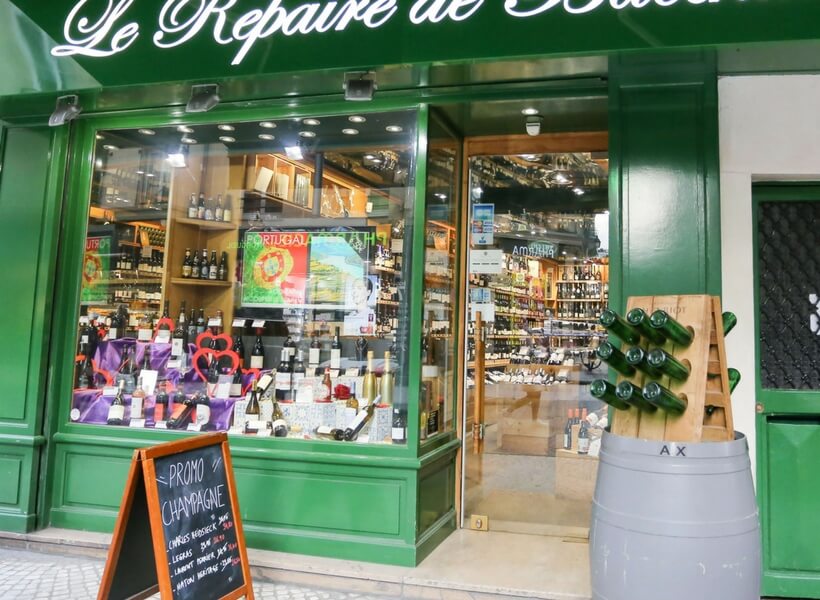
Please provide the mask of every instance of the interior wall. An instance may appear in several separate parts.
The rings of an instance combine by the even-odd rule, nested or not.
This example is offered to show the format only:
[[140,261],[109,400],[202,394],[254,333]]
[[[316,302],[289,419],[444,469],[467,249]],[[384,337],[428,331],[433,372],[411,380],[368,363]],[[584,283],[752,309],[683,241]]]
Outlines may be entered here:
[[755,358],[753,258],[752,183],[758,181],[820,180],[820,98],[820,75],[789,75],[785,76],[751,76],[722,78],[719,83],[721,222],[723,307],[738,316],[738,325],[726,339],[726,350],[729,364],[741,371],[742,379],[732,396],[735,422],[735,428],[748,436],[753,466],[755,461]]

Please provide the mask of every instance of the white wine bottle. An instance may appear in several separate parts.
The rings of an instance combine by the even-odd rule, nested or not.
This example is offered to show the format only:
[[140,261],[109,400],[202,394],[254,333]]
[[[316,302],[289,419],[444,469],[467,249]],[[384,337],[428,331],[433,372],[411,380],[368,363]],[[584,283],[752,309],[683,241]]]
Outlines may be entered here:
[[375,408],[381,399],[378,395],[373,402],[369,403],[365,409],[359,412],[353,420],[347,427],[344,432],[344,439],[347,441],[352,441],[356,439],[363,428],[372,418],[375,412]]

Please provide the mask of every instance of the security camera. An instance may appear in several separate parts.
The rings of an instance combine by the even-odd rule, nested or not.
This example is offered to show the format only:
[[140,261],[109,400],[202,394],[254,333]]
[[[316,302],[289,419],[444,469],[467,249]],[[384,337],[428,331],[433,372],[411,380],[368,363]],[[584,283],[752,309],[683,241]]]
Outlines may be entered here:
[[538,136],[541,131],[541,126],[543,122],[543,117],[536,115],[528,116],[526,120],[526,131],[528,135],[533,136]]

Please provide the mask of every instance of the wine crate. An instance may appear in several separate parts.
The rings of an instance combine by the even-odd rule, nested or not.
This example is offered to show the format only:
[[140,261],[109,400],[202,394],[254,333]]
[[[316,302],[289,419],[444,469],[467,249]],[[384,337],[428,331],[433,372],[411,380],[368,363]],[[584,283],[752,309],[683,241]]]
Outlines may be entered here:
[[[639,371],[632,377],[619,376],[618,381],[630,381],[641,389],[649,380],[655,380],[675,393],[686,395],[688,408],[680,415],[674,415],[660,409],[652,413],[633,408],[614,411],[612,433],[628,437],[679,442],[729,441],[734,439],[734,433],[725,350],[721,307],[719,298],[706,295],[632,297],[628,300],[627,310],[642,308],[649,314],[659,309],[665,311],[682,325],[691,327],[694,333],[693,342],[687,347],[679,347],[669,340],[661,347],[679,360],[690,362],[690,374],[685,382],[679,382],[665,376],[659,380],[649,378]],[[642,337],[641,346],[647,348],[646,340]]]
[[559,497],[588,502],[592,501],[596,482],[598,466],[598,457],[581,454],[571,450],[557,449],[555,453],[555,494]]

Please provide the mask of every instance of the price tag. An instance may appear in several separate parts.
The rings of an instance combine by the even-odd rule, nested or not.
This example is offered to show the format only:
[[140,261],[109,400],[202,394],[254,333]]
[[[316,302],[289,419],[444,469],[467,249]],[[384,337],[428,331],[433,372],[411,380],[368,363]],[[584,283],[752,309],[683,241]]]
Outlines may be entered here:
[[403,254],[403,237],[398,239],[391,239],[391,252],[395,254]]
[[263,318],[262,320],[254,320],[252,323],[252,327],[255,328],[264,328],[266,322]]
[[239,318],[235,318],[232,323],[232,327],[235,328],[244,328],[246,323],[246,319]]
[[259,429],[256,434],[257,437],[270,437],[272,434],[272,430],[271,430],[266,427],[263,429]]
[[147,421],[143,418],[139,418],[141,419],[131,419],[129,423],[129,427],[134,428],[144,428],[145,426],[145,421]]
[[155,428],[158,429],[167,429],[167,422],[165,421],[158,421],[156,422],[155,423]]
[[[331,369],[329,372],[330,377],[333,379],[338,378],[340,374],[340,370],[338,369]],[[357,370],[356,369],[358,375],[358,368]]]
[[244,428],[232,427],[226,432],[230,436],[240,436],[244,435]]
[[142,386],[145,391],[147,395],[153,395],[156,386],[158,375],[158,371],[154,370],[144,370],[139,373],[142,378]]
[[152,338],[153,331],[150,329],[138,329],[138,340],[143,341],[150,342]]
[[107,386],[103,388],[102,396],[107,396],[112,396],[110,397],[116,396],[118,389],[117,387],[111,386]]
[[187,430],[197,432],[201,431],[201,424],[192,423],[188,423]]
[[82,325],[87,325],[89,322],[89,320],[87,316],[80,316],[79,319],[79,324]]
[[359,367],[350,367],[345,370],[345,376],[348,377],[358,377],[360,371]]
[[217,383],[215,392],[214,397],[218,399],[228,399],[230,396],[230,389],[233,377],[229,375],[220,375]]
[[246,422],[246,426],[249,431],[257,431],[261,429],[266,429],[266,422],[259,420],[249,420]]
[[155,343],[162,343],[164,344],[171,343],[171,330],[162,330],[162,329],[157,332],[157,335],[155,339]]
[[181,365],[181,360],[178,358],[174,358],[167,361],[166,365],[166,369],[180,369]]
[[221,318],[217,317],[212,317],[208,319],[207,327],[221,327],[222,323]]
[[371,202],[367,202],[366,205],[366,213],[371,213],[373,209],[373,203]]

